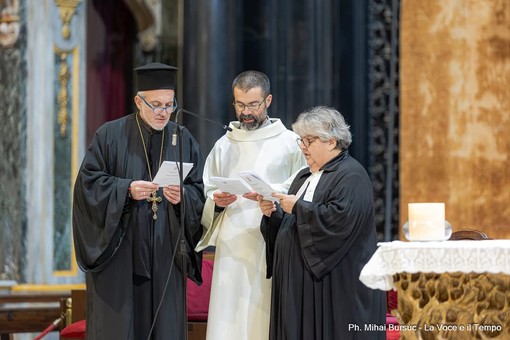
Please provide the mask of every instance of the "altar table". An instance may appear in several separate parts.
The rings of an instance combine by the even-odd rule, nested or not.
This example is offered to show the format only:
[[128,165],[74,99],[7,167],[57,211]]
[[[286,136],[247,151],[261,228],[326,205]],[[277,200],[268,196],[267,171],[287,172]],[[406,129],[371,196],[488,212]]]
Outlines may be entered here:
[[398,294],[398,309],[392,312],[399,322],[399,328],[402,339],[510,339],[510,240],[464,240],[460,241],[425,242],[406,242],[398,241],[379,243],[378,248],[360,274],[360,280],[367,286],[374,289],[387,290],[396,289]]

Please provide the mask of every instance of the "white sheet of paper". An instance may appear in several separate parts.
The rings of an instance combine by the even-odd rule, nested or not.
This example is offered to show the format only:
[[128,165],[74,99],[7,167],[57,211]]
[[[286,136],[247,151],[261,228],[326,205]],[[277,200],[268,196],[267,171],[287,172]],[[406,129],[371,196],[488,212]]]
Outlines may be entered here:
[[234,178],[214,177],[210,177],[210,181],[218,187],[221,191],[226,192],[232,194],[244,194],[249,192],[253,190],[243,181],[239,178]]
[[271,196],[272,193],[277,191],[259,175],[253,171],[245,171],[238,174],[246,183],[252,187],[252,190],[263,196],[265,200],[277,201],[278,203],[279,199]]
[[[161,188],[170,185],[180,185],[179,175],[179,171],[178,167],[180,162],[172,161],[163,161],[163,162],[155,177],[154,178],[153,182],[158,184]],[[185,178],[193,167],[193,163],[183,163],[183,178]]]

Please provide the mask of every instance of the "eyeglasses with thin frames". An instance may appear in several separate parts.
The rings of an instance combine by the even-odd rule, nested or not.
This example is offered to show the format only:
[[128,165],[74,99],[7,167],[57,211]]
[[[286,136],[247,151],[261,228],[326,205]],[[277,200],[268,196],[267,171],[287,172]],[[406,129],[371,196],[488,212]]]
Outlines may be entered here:
[[304,138],[298,138],[296,141],[299,147],[303,146],[307,148],[315,141],[319,138],[318,137],[312,138],[302,137]]
[[163,107],[155,107],[150,104],[143,96],[139,95],[138,95],[145,103],[146,105],[152,109],[154,114],[160,114],[164,111],[165,111],[169,114],[173,113],[177,107],[178,106],[176,97],[175,99],[174,97],[173,106]]
[[261,105],[265,103],[267,98],[270,95],[268,94],[262,101],[258,103],[254,103],[246,104],[238,102],[234,102],[231,104],[235,107],[236,111],[241,112],[245,110],[245,108],[249,108],[247,109],[252,112],[257,111],[260,107]]

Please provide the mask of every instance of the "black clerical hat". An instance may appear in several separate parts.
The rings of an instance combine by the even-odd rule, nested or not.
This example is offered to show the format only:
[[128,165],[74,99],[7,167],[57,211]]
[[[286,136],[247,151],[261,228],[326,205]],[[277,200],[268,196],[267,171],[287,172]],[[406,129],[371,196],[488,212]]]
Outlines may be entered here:
[[175,67],[160,63],[151,63],[134,69],[137,75],[137,91],[144,91],[162,89],[175,89],[176,83],[176,78],[177,68]]

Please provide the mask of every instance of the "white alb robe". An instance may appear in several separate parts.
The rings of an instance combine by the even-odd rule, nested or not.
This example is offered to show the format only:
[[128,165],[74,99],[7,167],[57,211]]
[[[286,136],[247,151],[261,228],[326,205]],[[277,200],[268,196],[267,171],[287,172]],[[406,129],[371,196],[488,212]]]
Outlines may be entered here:
[[232,131],[228,132],[217,141],[207,158],[203,176],[206,198],[202,219],[204,235],[195,250],[200,251],[209,246],[216,246],[207,328],[207,340],[267,340],[269,331],[271,281],[266,278],[265,242],[260,231],[260,223],[262,215],[258,202],[246,199],[239,195],[237,200],[219,213],[214,212],[213,192],[218,188],[211,184],[209,178],[214,176],[231,178],[237,178],[240,171],[254,170],[280,192],[286,192],[294,174],[306,164],[304,157],[296,142],[298,135],[287,129],[279,119],[271,119],[272,123],[253,131],[241,130],[238,122],[230,122]]

